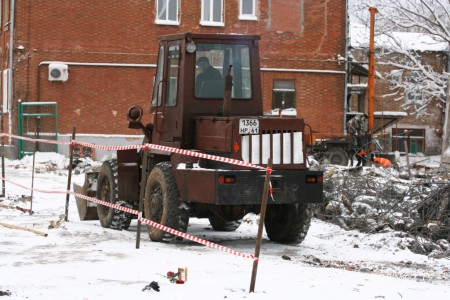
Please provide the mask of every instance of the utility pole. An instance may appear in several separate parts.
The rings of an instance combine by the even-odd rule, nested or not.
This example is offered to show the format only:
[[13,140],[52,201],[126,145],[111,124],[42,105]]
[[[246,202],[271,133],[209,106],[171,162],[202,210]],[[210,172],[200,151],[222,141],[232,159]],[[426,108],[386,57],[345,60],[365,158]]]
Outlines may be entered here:
[[[369,7],[370,15],[370,28],[369,51],[369,62],[368,85],[368,133],[370,137],[371,141],[374,128],[374,90],[375,70],[375,66],[374,53],[375,49],[374,44],[375,17],[375,15],[378,11],[375,7]],[[370,141],[369,146],[369,153],[372,153],[374,149],[374,146]]]

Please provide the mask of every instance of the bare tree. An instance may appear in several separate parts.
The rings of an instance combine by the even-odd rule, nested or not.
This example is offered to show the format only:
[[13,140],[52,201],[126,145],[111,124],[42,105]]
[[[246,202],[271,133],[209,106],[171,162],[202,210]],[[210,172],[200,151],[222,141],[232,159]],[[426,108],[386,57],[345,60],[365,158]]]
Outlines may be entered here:
[[[430,106],[438,106],[445,110],[447,99],[448,76],[450,72],[450,0],[349,0],[350,17],[351,21],[363,24],[368,24],[368,7],[373,6],[378,9],[376,29],[379,50],[378,55],[379,62],[390,65],[395,70],[388,77],[391,81],[392,94],[396,96],[396,101],[403,101],[402,108],[411,108],[418,118],[426,117]],[[439,66],[429,64],[424,57],[425,50],[441,51],[447,54],[447,65]],[[448,141],[450,132],[446,131],[447,135],[443,138],[443,154],[450,143]],[[420,44],[427,47],[419,47]],[[446,119],[450,118],[447,114]]]

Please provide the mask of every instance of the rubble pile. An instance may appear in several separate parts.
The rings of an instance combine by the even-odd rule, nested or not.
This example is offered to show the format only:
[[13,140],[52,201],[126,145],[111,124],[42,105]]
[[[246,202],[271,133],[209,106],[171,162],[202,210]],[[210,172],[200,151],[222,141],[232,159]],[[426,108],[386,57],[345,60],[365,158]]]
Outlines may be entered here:
[[389,168],[385,169],[373,166],[360,168],[347,168],[330,165],[324,165],[324,204],[315,212],[318,218],[337,224],[346,229],[356,229],[363,232],[374,233],[386,230],[394,230],[404,234],[406,245],[412,252],[430,255],[434,257],[450,256],[450,205],[449,201],[450,193],[450,180],[435,170],[418,166],[410,170]]

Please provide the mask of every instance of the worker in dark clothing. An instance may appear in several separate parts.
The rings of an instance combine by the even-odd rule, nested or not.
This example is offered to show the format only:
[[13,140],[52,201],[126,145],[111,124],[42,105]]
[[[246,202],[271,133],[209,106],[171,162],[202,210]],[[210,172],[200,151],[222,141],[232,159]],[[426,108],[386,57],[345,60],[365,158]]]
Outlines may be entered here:
[[195,89],[195,96],[205,97],[209,94],[207,90],[208,88],[207,86],[203,86],[206,81],[219,81],[223,84],[223,79],[221,74],[218,70],[211,66],[208,57],[201,57],[197,59],[197,65],[200,71],[196,78]]
[[355,154],[355,155],[357,159],[357,165],[355,166],[365,166],[366,164],[366,152],[362,151],[360,151]]

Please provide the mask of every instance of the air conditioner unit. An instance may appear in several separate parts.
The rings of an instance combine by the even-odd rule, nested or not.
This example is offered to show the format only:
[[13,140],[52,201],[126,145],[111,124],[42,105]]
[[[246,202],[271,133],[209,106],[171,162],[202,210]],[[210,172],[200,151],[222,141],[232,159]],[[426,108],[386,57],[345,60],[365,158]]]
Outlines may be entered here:
[[67,64],[59,63],[50,63],[48,69],[48,80],[51,81],[67,81],[68,79],[68,66]]

